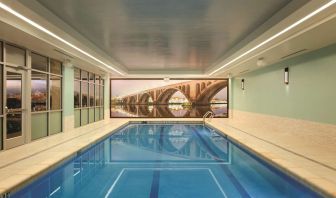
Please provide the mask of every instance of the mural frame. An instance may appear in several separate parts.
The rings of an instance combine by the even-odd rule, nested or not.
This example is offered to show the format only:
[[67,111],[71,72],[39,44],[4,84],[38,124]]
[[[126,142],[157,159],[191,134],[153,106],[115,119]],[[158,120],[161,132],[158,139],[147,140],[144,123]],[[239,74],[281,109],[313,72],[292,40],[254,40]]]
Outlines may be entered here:
[[[168,117],[170,116],[156,117],[151,116],[143,117],[136,117],[116,116],[112,116],[112,106],[111,102],[112,94],[112,81],[115,80],[164,80],[164,78],[113,78],[113,77],[109,79],[109,106],[110,118],[132,118],[137,119],[141,118],[146,119],[146,118],[150,119],[157,118],[185,118],[189,119],[202,118],[200,117]],[[230,94],[229,96],[230,90],[230,82],[229,78],[169,78],[169,80],[226,80],[227,82],[227,112],[226,116],[220,117],[215,117],[212,119],[225,118],[229,118],[229,116],[230,108],[229,110],[230,104]]]

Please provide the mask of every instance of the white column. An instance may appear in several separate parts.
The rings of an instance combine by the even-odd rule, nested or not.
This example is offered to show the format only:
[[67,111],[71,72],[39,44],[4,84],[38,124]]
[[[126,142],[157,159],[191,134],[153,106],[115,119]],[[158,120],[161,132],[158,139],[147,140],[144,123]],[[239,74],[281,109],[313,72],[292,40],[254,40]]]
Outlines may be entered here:
[[110,106],[109,108],[110,104],[110,78],[109,73],[106,73],[103,77],[105,82],[104,89],[104,108],[103,106],[104,110],[104,120],[106,120],[110,119]]
[[63,92],[62,96],[63,112],[63,132],[67,132],[73,130],[74,128],[75,121],[74,114],[74,68],[71,62],[67,61],[63,64],[63,81],[62,88]]

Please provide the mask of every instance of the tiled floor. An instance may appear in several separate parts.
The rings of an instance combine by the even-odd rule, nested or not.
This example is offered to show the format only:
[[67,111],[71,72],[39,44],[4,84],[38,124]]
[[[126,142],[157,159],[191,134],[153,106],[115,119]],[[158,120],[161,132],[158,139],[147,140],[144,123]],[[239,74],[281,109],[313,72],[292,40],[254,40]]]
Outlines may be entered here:
[[[322,189],[331,196],[336,196],[336,182],[335,159],[328,151],[328,146],[315,147],[319,144],[311,144],[311,142],[328,142],[333,140],[324,136],[317,136],[312,139],[308,137],[303,140],[301,135],[294,133],[279,133],[277,130],[271,131],[264,127],[249,126],[249,124],[240,122],[233,122],[232,119],[214,119],[208,124],[230,136],[231,138],[253,150],[266,160],[279,166],[284,170],[298,177],[304,182],[312,183],[314,189]],[[79,150],[89,146],[98,141],[112,131],[128,123],[129,119],[110,119],[112,120],[101,121],[72,131],[59,134],[46,138],[6,151],[0,152],[0,193],[6,192],[20,186],[24,182],[39,176],[44,171],[57,163],[74,155]],[[201,119],[149,119],[157,121],[201,121]],[[313,145],[311,149],[307,149],[307,145]],[[137,121],[141,121],[144,119],[131,119]],[[319,155],[319,153],[326,153],[326,155]],[[318,159],[318,163],[312,161]]]

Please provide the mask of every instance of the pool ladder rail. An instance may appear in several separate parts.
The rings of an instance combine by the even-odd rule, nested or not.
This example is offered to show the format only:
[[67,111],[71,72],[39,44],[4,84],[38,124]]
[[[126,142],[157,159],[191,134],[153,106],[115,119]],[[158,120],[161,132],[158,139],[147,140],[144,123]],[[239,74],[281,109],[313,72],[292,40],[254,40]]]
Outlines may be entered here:
[[[207,111],[203,116],[203,125],[205,125],[205,119],[207,118],[211,119],[208,121],[212,121],[210,120],[214,117],[214,113],[211,111]],[[210,117],[207,116],[211,115],[210,116]]]

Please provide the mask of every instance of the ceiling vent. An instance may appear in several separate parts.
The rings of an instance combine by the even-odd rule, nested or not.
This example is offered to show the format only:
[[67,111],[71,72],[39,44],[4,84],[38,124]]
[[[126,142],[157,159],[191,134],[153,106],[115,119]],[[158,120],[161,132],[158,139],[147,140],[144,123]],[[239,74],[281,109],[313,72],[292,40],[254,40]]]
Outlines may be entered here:
[[301,54],[303,52],[309,50],[307,49],[303,49],[299,50],[284,56],[279,59],[285,59],[295,55]]
[[68,58],[73,59],[75,58],[62,51],[57,49],[54,49],[54,51],[55,51],[67,57]]
[[244,70],[238,73],[241,74],[245,73],[249,71],[249,69],[245,69],[247,70]]

